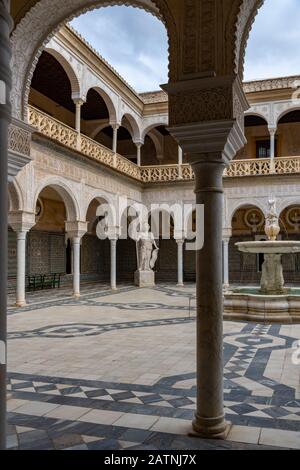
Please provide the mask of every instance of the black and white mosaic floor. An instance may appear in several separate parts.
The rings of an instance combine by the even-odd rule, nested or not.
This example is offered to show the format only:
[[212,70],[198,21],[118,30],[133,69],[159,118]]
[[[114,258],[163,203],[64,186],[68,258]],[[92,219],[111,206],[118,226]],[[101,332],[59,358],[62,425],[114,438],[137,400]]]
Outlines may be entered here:
[[188,437],[195,408],[195,323],[193,301],[194,287],[179,289],[168,286],[159,286],[154,289],[137,290],[126,286],[115,295],[108,291],[87,293],[78,301],[69,298],[37,302],[21,309],[9,309],[9,349],[8,412],[9,432],[8,445],[11,449],[201,449],[218,448],[250,449],[285,448],[300,449],[300,359],[296,349],[300,336],[300,325],[264,325],[230,322],[224,323],[224,392],[226,417],[233,425],[227,441],[209,441]]

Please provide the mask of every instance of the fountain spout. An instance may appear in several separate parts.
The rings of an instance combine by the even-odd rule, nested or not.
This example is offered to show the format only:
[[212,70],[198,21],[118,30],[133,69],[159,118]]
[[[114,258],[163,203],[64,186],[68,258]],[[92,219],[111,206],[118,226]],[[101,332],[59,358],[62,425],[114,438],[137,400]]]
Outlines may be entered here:
[[269,210],[265,220],[265,232],[267,236],[269,241],[276,241],[278,236],[280,232],[279,218],[277,214],[276,207],[276,201],[275,199],[271,199],[270,201],[269,199]]

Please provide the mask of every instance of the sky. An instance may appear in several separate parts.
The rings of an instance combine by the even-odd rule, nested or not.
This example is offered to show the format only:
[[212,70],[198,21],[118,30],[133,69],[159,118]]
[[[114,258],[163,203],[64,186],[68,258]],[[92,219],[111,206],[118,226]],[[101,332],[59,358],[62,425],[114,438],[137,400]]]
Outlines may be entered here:
[[265,0],[265,4],[260,10],[253,26],[250,36],[246,53],[245,68],[245,79],[250,80],[300,74],[300,0]]
[[[100,9],[84,14],[72,21],[71,25],[106,59],[137,92],[159,90],[159,85],[168,82],[168,43],[166,30],[164,26],[157,18],[142,10],[130,7],[115,6]],[[300,74],[300,0],[265,0],[265,4],[259,12],[251,32],[246,53],[245,66],[245,80],[250,80]]]
[[72,26],[106,59],[137,92],[158,90],[160,85],[168,82],[168,41],[166,29],[160,20],[143,10],[131,7],[118,6],[97,9],[80,16],[71,22]]

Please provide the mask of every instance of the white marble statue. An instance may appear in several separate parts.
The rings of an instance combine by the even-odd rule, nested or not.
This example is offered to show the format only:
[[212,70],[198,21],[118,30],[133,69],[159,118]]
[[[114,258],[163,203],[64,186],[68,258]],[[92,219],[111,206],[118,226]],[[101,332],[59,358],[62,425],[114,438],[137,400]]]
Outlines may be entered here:
[[137,250],[137,261],[138,271],[152,271],[155,265],[158,255],[159,248],[156,243],[154,236],[152,232],[150,232],[150,227],[148,223],[144,223],[142,226],[142,229],[138,234],[136,242]]

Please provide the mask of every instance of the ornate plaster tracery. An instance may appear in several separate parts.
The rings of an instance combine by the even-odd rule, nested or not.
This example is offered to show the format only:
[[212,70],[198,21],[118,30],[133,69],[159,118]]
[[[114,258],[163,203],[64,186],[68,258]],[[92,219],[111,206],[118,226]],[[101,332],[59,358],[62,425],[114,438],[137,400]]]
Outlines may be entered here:
[[236,37],[235,44],[235,72],[239,74],[241,78],[243,77],[244,67],[244,63],[246,48],[250,33],[257,14],[259,9],[263,4],[265,0],[243,0],[241,3],[239,12],[236,24],[236,29],[235,33]]
[[177,74],[177,62],[176,55],[173,51],[177,51],[177,35],[174,20],[165,0],[132,0],[128,1],[114,0],[66,0],[62,2],[59,0],[40,0],[34,5],[17,26],[12,35],[12,49],[13,53],[12,64],[12,69],[19,71],[13,75],[12,100],[13,115],[21,119],[26,116],[27,106],[31,80],[40,55],[49,41],[65,22],[69,21],[80,14],[102,6],[122,5],[131,6],[144,9],[159,18],[166,26],[169,38],[170,66],[170,80],[176,80]]

